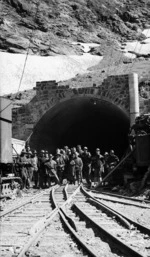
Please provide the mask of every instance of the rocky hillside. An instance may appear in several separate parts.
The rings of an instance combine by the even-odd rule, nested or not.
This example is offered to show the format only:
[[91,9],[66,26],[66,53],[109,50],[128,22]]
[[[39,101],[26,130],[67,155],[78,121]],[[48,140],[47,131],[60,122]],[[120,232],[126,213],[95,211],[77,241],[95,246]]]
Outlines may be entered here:
[[[89,86],[95,84],[100,84],[103,79],[110,75],[116,75],[124,73],[135,72],[139,74],[140,83],[145,83],[148,93],[150,89],[150,49],[147,55],[135,53],[135,59],[131,59],[124,55],[125,42],[130,41],[137,40],[141,42],[139,53],[141,53],[145,46],[149,47],[145,39],[147,37],[141,32],[145,29],[150,29],[150,0],[0,0],[0,51],[10,53],[22,53],[26,54],[28,50],[30,55],[50,56],[67,55],[70,59],[69,55],[82,55],[84,51],[80,44],[73,44],[73,42],[92,43],[98,43],[99,47],[93,47],[89,52],[93,55],[103,56],[103,60],[97,65],[91,68],[87,74],[82,75],[78,75],[68,81],[61,81],[58,85],[64,85],[68,84],[74,86],[79,86],[85,83]],[[21,105],[30,101],[35,93],[32,89],[25,92],[21,92],[19,96],[15,94],[9,94],[8,97],[14,100],[16,104]],[[18,85],[21,73],[16,73],[18,81],[14,80],[11,76],[15,70],[10,64],[11,74],[7,74],[5,81],[9,85],[13,82]],[[27,74],[26,81],[30,81],[34,74]],[[35,81],[38,81],[37,74],[39,74],[36,69],[35,75]],[[23,72],[21,68],[17,66],[17,71]],[[7,82],[8,75],[11,79],[11,83]],[[25,70],[29,69],[29,59]],[[9,66],[4,65],[3,70],[8,69]],[[136,44],[133,49],[138,49]],[[45,80],[46,73],[43,74]],[[34,84],[31,88],[35,86],[35,82]]]
[[81,50],[77,45],[73,45],[70,43],[74,41],[78,42],[99,43],[103,46],[107,45],[111,45],[117,42],[123,42],[127,40],[140,39],[144,37],[141,33],[142,29],[149,26],[150,22],[150,0],[79,0],[1,0],[0,5],[0,50],[12,53],[26,53],[30,41],[30,49],[29,53],[44,56],[60,54],[81,54]]

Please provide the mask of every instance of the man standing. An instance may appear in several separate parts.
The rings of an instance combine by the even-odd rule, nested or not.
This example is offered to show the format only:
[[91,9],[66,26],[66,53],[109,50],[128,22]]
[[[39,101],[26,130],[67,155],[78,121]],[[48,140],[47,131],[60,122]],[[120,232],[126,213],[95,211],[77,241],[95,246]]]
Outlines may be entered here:
[[83,151],[81,145],[77,145],[77,149],[76,147],[78,155],[80,157],[81,157],[83,153]]
[[106,152],[104,154],[104,169],[105,177],[108,173],[109,166],[108,162],[109,154],[110,153]]
[[55,161],[56,159],[57,168],[57,173],[61,184],[63,181],[64,176],[65,162],[63,156],[59,153],[61,152],[57,152],[56,157]]
[[21,153],[20,158],[18,161],[18,163],[20,167],[21,174],[21,178],[23,183],[23,188],[29,188],[30,186],[30,181],[28,175],[27,167],[28,163],[28,161],[26,157],[26,153],[24,149],[23,149]]
[[74,154],[75,169],[75,178],[78,184],[80,184],[82,181],[82,174],[83,164],[82,159],[77,155],[79,154]]
[[100,149],[98,148],[97,147],[96,152],[95,156],[92,158],[91,169],[91,174],[92,182],[97,185],[102,179],[102,173],[104,172],[103,157],[100,153]]
[[108,158],[107,162],[109,166],[109,169],[111,169],[111,166],[115,166],[114,167],[118,164],[119,160],[119,158],[115,155],[114,150],[111,150]]
[[75,154],[71,154],[70,152],[70,155],[68,165],[68,169],[67,180],[68,180],[70,184],[75,184],[75,159],[74,161],[75,157]]
[[49,159],[49,154],[47,150],[45,152],[45,157],[48,161]]
[[33,176],[34,184],[35,188],[38,188],[39,184],[39,178],[38,165],[38,161],[37,152],[38,151],[34,150],[32,155],[31,156],[31,163],[33,172]]
[[[119,158],[115,155],[114,150],[111,150],[107,161],[108,163],[108,173],[112,171],[110,170],[113,170],[116,165],[118,164],[119,160]],[[115,180],[115,178],[113,174],[111,175],[110,175],[108,180],[110,184],[113,184]]]
[[30,151],[28,152],[27,152],[26,156],[28,164],[27,165],[27,170],[28,176],[30,187],[32,186],[33,176],[33,171],[31,161],[32,152]]
[[53,178],[55,179],[55,183],[59,183],[59,179],[57,175],[57,165],[56,161],[53,160],[53,156],[51,153],[49,156],[49,161],[45,163],[46,169],[47,169],[48,177],[48,184],[50,188],[52,179]]
[[40,156],[38,161],[39,171],[39,187],[41,188],[45,188],[46,186],[47,181],[46,168],[45,163],[48,161],[45,157],[45,151],[43,150],[41,150]]
[[84,150],[81,156],[81,158],[83,162],[83,173],[82,171],[83,178],[85,178],[88,184],[91,186],[91,181],[90,177],[91,173],[91,155],[89,151],[88,153],[88,148],[86,147],[84,147]]
[[27,153],[32,154],[31,149],[29,145],[27,145],[26,148],[26,153],[29,154]]

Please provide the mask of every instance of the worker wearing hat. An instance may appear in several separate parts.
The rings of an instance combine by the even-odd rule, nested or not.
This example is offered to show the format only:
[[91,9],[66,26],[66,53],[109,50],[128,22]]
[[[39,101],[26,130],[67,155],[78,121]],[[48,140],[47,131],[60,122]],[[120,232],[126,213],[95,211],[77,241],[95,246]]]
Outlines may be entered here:
[[56,152],[56,156],[55,160],[57,165],[57,173],[60,183],[62,183],[65,176],[64,172],[65,170],[65,161],[63,156],[60,151],[58,151]]
[[[108,162],[109,154],[110,153],[106,152],[104,154],[104,176],[106,176],[108,174],[109,170],[109,166]],[[103,174],[102,173],[102,175],[103,175]]]
[[51,154],[49,154],[49,161],[45,163],[45,164],[47,171],[48,176],[47,179],[49,187],[51,186],[51,183],[54,178],[55,182],[55,183],[59,183],[59,179],[57,175],[57,165],[56,161],[53,160],[53,157],[55,157]]
[[76,149],[77,149],[78,156],[81,157],[83,152],[81,145],[77,145]]
[[48,161],[49,159],[49,154],[47,150],[45,152],[45,157]]
[[119,159],[117,155],[116,156],[114,150],[110,150],[110,153],[108,159],[108,164],[111,165],[109,164],[114,163],[114,165],[118,165],[117,164],[119,161]]
[[68,180],[70,184],[81,183],[82,177],[82,172],[83,164],[82,159],[77,155],[79,154],[73,153],[72,153],[69,160],[68,173]]
[[89,152],[87,147],[86,146],[83,148],[83,152],[81,156],[81,157],[83,164],[83,171],[82,169],[83,178],[85,178],[88,184],[91,186],[91,177],[90,179],[91,173],[91,156],[90,152]]
[[47,177],[45,164],[47,161],[47,159],[45,157],[45,151],[43,150],[40,151],[40,156],[38,160],[39,176],[39,187],[42,188],[46,188],[47,181]]
[[102,174],[104,171],[104,158],[101,154],[100,152],[100,148],[96,148],[95,156],[92,158],[91,169],[91,175],[92,183],[95,182],[93,183],[97,185],[102,179]]
[[37,152],[38,151],[34,150],[32,155],[31,158],[31,163],[33,172],[33,176],[34,186],[36,188],[38,188],[39,184],[39,177],[38,162]]
[[25,188],[29,188],[30,186],[30,182],[28,176],[27,166],[28,162],[26,155],[26,152],[24,148],[21,152],[20,159],[19,157],[18,163],[20,168],[20,172],[22,181],[22,187]]
[[29,178],[30,187],[32,187],[33,177],[33,171],[31,162],[32,156],[32,152],[29,146],[27,146],[26,151],[27,151],[26,156],[28,164],[27,166],[28,180]]
[[[116,156],[114,150],[110,150],[110,152],[107,160],[108,166],[108,173],[112,170],[113,170],[116,165],[118,164],[119,160],[118,156]],[[113,174],[111,175],[110,175],[108,180],[107,180],[110,184],[114,184],[115,178],[114,179],[114,174]]]
[[78,153],[74,153],[73,156],[74,154],[75,169],[75,179],[76,183],[80,184],[82,181],[82,175],[83,163],[81,158],[80,158]]

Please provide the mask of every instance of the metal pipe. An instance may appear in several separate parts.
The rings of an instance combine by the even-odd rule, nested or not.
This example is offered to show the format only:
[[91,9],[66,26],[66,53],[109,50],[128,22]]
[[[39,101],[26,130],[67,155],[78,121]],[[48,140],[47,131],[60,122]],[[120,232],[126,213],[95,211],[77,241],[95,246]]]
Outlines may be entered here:
[[129,74],[129,93],[130,109],[130,126],[132,126],[135,122],[135,118],[140,115],[139,106],[139,97],[138,80],[138,74],[136,73],[133,73]]

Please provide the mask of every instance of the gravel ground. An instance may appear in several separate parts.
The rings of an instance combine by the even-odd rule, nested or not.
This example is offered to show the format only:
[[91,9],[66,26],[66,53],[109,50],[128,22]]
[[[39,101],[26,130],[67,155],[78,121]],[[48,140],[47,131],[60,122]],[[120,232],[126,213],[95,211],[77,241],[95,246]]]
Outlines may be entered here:
[[60,221],[58,214],[53,220],[50,225],[38,240],[35,245],[30,248],[29,251],[29,256],[44,257],[75,257],[75,256],[79,257],[84,256],[88,256],[80,250],[77,244],[73,241],[71,237],[65,229]]
[[108,205],[118,211],[123,213],[124,214],[128,217],[141,224],[142,225],[143,225],[149,228],[150,230],[150,209],[144,209],[142,208],[129,205],[125,205],[118,203],[114,203],[106,201],[102,201],[103,203]]
[[6,198],[0,199],[0,207],[1,211],[6,211],[11,208],[15,206],[16,205],[20,204],[25,201],[36,195],[38,193],[40,193],[40,190],[35,189],[31,188],[29,189],[19,191],[21,192],[17,195],[19,196],[14,195],[10,198]]
[[[79,217],[71,210],[67,210],[67,214],[72,218],[73,218],[77,227],[77,233],[80,238],[98,255],[96,256],[105,257],[121,257],[125,256],[117,250],[115,246],[110,248],[109,244],[106,241],[102,236],[100,238],[100,233],[94,227],[94,230],[91,226],[90,222],[81,221]],[[88,205],[85,203],[80,203],[80,205],[78,201],[78,204],[81,208]],[[96,211],[97,211],[96,207],[91,207]]]
[[[87,255],[81,252],[77,245],[72,240],[69,234],[67,234],[62,225],[58,217],[56,217],[50,226],[49,226],[36,245],[30,248],[31,256],[45,257],[58,256],[62,257],[85,256]],[[108,244],[103,241],[98,237],[95,237],[93,230],[89,227],[87,228],[86,222],[82,222],[82,226],[78,226],[78,234],[81,238],[85,240],[87,244],[95,250],[99,249],[98,252],[101,257],[106,257],[119,256],[116,254],[112,253],[110,248]],[[121,212],[130,218],[149,228],[150,228],[150,209],[145,209],[129,205],[124,205],[119,203],[115,203],[103,200],[101,201],[118,211]],[[11,208],[15,205],[19,204],[40,192],[40,190],[36,190],[31,188],[26,191],[21,191],[21,197],[14,197],[10,200],[6,200],[2,199],[0,203],[4,212],[5,211]],[[79,219],[76,217],[74,217],[77,223],[79,222]],[[98,196],[98,194],[95,195]]]

